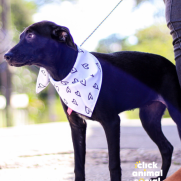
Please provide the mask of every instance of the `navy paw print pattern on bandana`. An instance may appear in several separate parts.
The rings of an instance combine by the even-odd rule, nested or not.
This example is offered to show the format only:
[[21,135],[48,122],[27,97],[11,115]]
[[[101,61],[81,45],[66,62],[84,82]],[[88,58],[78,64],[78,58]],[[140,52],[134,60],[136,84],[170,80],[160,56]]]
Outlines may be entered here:
[[76,68],[72,68],[71,72],[72,74],[77,72],[77,69]]
[[59,93],[59,86],[54,85],[54,86]]
[[46,74],[45,70],[41,70],[42,73],[45,77],[46,75]]
[[80,81],[76,78],[73,79],[75,80],[71,83],[74,84],[78,82]]
[[73,99],[72,103],[78,106],[78,105],[75,99]]
[[97,58],[90,53],[85,50],[79,48],[77,58],[73,67],[70,72],[63,80],[59,81],[54,81],[45,68],[40,68],[40,70],[37,82],[37,93],[44,89],[48,84],[50,82],[52,83],[57,91],[57,92],[63,101],[68,107],[69,108],[76,112],[86,116],[91,117],[99,95],[102,83],[102,68]]
[[40,82],[38,88],[44,88],[47,87],[42,84]]
[[93,97],[91,93],[89,93],[88,98],[88,100],[93,100]]
[[80,83],[85,86],[86,86],[86,80],[84,79],[85,80],[81,80]]
[[96,82],[93,86],[93,88],[97,89],[98,91],[99,89],[97,84]]
[[85,63],[81,65],[84,67],[82,68],[89,69],[89,64]]
[[66,85],[70,82],[65,81],[61,81],[61,84]]
[[86,106],[85,107],[85,111],[88,115],[89,114],[92,112],[91,109]]
[[79,91],[78,91],[74,93],[76,94],[76,95],[80,97],[81,97],[81,95]]
[[71,89],[68,87],[67,86],[66,91],[67,93],[71,93]]

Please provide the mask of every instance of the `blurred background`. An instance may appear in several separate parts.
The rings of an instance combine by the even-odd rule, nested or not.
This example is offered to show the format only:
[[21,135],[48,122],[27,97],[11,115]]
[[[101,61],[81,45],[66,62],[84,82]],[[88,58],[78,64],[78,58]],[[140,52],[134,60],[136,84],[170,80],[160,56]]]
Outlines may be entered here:
[[[51,85],[38,95],[36,95],[35,90],[36,79],[39,69],[34,66],[27,66],[18,68],[7,65],[3,58],[5,52],[19,41],[19,34],[28,26],[35,22],[43,20],[49,20],[69,28],[76,44],[80,45],[87,37],[115,6],[120,0],[32,0],[0,0],[0,127],[6,127],[42,123],[67,121],[62,109],[59,98],[54,89]],[[163,0],[124,0],[113,13],[101,26],[82,47],[90,51],[96,51],[106,53],[128,50],[131,51],[141,51],[159,54],[167,58],[174,63],[174,59],[172,43],[172,39],[165,21],[165,8]],[[124,117],[131,119],[138,119],[138,109],[124,113]],[[163,117],[169,117],[168,111]]]

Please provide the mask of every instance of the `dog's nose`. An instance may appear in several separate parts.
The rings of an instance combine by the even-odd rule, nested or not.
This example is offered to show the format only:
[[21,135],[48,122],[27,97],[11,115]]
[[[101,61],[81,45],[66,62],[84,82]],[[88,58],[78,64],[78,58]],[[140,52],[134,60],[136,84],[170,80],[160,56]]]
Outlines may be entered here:
[[13,58],[12,57],[13,54],[9,52],[10,53],[6,53],[4,56],[4,60],[5,58],[8,62],[9,61]]

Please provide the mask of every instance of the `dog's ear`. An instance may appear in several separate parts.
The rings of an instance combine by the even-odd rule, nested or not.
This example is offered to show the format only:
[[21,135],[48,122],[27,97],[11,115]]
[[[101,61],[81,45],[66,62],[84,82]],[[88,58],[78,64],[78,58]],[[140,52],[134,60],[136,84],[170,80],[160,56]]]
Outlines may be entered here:
[[72,37],[68,28],[61,26],[57,26],[59,27],[54,28],[52,33],[53,37],[54,38],[61,42],[64,42],[69,46],[75,49],[77,49],[77,47],[75,43],[74,42],[73,37]]

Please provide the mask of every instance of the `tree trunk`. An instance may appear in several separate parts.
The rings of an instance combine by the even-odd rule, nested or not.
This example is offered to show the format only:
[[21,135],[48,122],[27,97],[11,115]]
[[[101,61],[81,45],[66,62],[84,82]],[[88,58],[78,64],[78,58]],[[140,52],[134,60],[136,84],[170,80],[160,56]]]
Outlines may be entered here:
[[[4,90],[3,93],[6,98],[6,106],[5,110],[6,116],[6,126],[12,126],[12,114],[10,102],[11,92],[12,88],[11,90],[11,73],[9,69],[9,67],[10,66],[6,65],[4,71],[1,72],[1,80],[2,86]],[[7,46],[1,46],[1,52],[7,51],[5,49],[10,42],[10,36],[9,32],[10,22],[10,0],[0,0],[1,5],[0,3],[2,9],[1,14],[2,27],[1,32],[4,37],[3,38],[5,42],[3,44]],[[1,61],[3,61],[3,56],[4,52],[3,54],[2,52]]]

